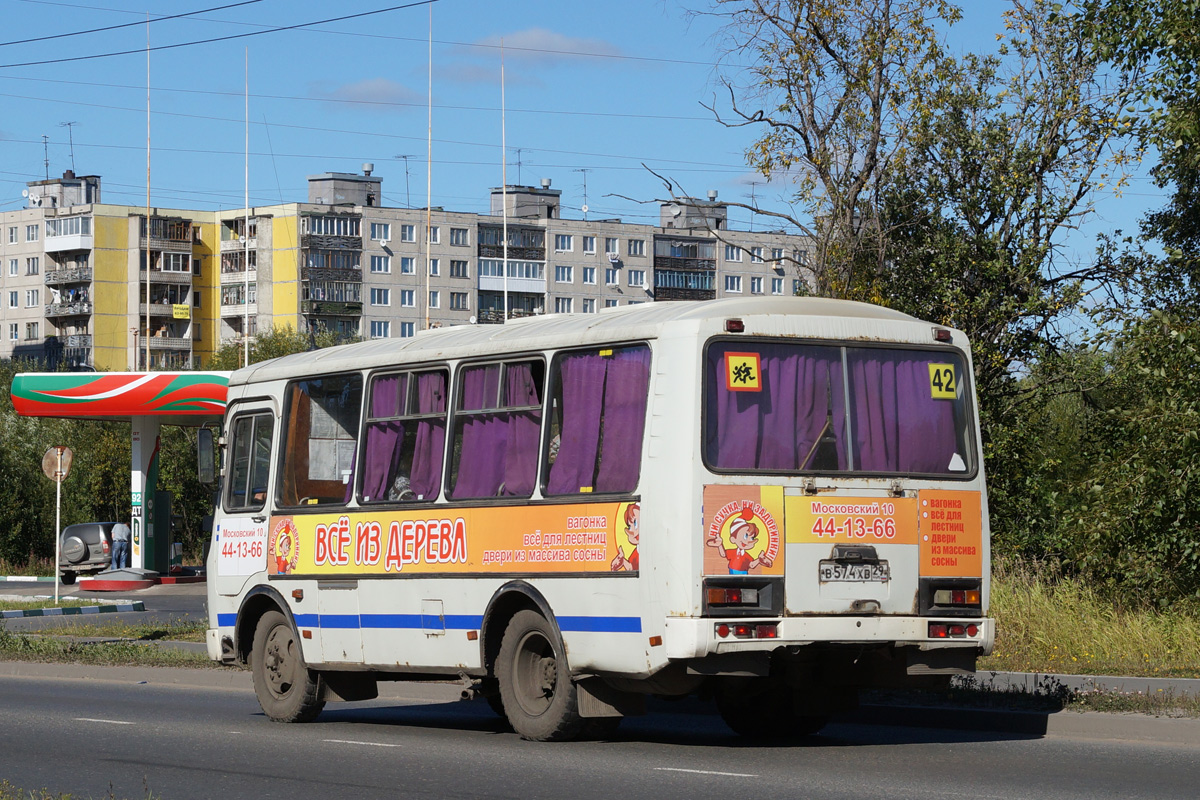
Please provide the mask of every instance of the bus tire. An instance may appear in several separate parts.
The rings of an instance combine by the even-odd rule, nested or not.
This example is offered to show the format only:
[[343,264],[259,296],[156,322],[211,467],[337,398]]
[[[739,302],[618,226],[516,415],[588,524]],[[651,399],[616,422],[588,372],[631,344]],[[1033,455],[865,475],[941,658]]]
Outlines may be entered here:
[[256,628],[251,655],[251,665],[254,689],[261,708],[266,716],[276,722],[307,722],[317,717],[325,705],[317,674],[306,668],[295,632],[283,613],[273,609],[265,613],[260,619]]
[[736,733],[747,738],[759,740],[774,740],[798,738],[818,733],[828,722],[828,716],[820,715],[796,714],[792,700],[792,690],[769,678],[723,678],[720,684],[716,696],[718,710],[724,722]]
[[508,623],[497,659],[496,670],[504,712],[514,730],[524,739],[536,741],[563,741],[576,738],[584,728],[584,719],[579,716],[576,691],[556,627],[535,611],[526,609],[517,612]]

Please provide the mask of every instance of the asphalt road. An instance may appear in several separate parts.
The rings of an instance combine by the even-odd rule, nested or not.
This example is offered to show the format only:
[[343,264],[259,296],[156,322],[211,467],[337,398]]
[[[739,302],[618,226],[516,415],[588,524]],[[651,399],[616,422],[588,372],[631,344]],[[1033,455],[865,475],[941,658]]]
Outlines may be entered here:
[[117,673],[116,679],[0,676],[0,776],[18,786],[97,797],[143,798],[148,791],[161,800],[224,797],[300,800],[335,797],[534,798],[692,800],[736,796],[806,798],[1123,798],[1195,798],[1200,779],[1200,748],[1164,742],[1094,740],[1065,736],[1035,737],[837,723],[799,745],[756,747],[732,735],[715,716],[666,712],[626,721],[613,740],[556,744],[526,743],[507,730],[482,702],[446,703],[394,698],[366,704],[330,705],[314,724],[278,725],[263,718],[251,693],[228,680],[226,687],[166,685],[168,671]]
[[[157,585],[147,589],[123,593],[81,591],[77,585],[59,587],[60,598],[73,598],[95,601],[100,605],[141,600],[145,605],[146,611],[137,615],[138,622],[163,622],[186,619],[205,620],[205,583]],[[0,581],[0,595],[29,597],[54,595],[54,585],[50,582],[30,582]],[[20,620],[8,620],[5,625],[10,630],[44,630],[62,625],[78,624],[79,617],[49,617]]]

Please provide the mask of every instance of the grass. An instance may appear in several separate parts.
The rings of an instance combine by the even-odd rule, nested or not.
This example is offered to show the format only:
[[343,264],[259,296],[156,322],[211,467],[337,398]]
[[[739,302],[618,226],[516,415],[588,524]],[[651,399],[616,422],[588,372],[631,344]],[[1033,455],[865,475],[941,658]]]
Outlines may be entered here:
[[[6,559],[0,558],[0,576],[7,576],[14,575],[34,577],[51,577],[55,574],[53,558],[43,558],[31,556],[25,564],[17,564]],[[0,794],[0,800],[4,797]]]
[[[69,663],[116,666],[143,666],[205,668],[220,667],[203,653],[186,652],[175,648],[154,646],[155,641],[204,641],[205,624],[200,621],[176,621],[165,623],[134,623],[116,621],[112,622],[82,622],[53,628],[42,633],[17,633],[0,628],[0,660]],[[82,641],[86,638],[116,639],[114,641]]]
[[[0,782],[0,800],[75,800],[75,795],[64,793],[55,793],[45,788],[38,790],[26,790],[15,786],[6,779]],[[103,800],[116,800],[111,784],[108,793],[102,796]],[[147,783],[145,789],[145,800],[153,800],[154,796],[150,791]]]
[[1177,607],[1169,613],[1120,605],[1108,600],[1078,579],[1064,578],[1052,581],[1042,578],[1032,565],[1000,565],[992,580],[991,615],[996,619],[997,635],[993,654],[979,661],[980,672],[993,670],[1043,673],[1200,678],[1200,615],[1195,607]]

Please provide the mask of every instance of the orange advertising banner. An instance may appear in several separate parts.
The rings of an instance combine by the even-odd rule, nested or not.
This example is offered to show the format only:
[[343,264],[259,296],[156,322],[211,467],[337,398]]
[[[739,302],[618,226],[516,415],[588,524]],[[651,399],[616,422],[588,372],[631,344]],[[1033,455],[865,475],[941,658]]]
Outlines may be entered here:
[[916,544],[918,540],[917,499],[911,498],[788,496],[786,500],[787,524],[787,542],[794,543]]
[[639,503],[611,503],[442,509],[436,508],[413,511],[357,511],[336,515],[272,516],[268,540],[268,573],[279,574],[545,573],[638,571]]
[[982,577],[983,564],[982,549],[982,504],[980,491],[920,490],[917,495],[920,508],[920,575],[925,576],[956,577]]
[[704,575],[783,575],[784,561],[782,548],[784,500],[782,487],[730,485],[709,485],[704,487],[703,504],[704,526]]

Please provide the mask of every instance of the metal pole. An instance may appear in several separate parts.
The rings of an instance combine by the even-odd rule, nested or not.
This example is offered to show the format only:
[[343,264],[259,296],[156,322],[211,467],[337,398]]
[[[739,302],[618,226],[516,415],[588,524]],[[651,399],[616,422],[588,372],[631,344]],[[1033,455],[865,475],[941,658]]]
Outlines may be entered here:
[[55,605],[59,605],[60,563],[61,533],[61,499],[62,465],[63,448],[60,446],[56,448],[57,454],[57,465],[55,474],[56,490],[56,526],[55,549]]

